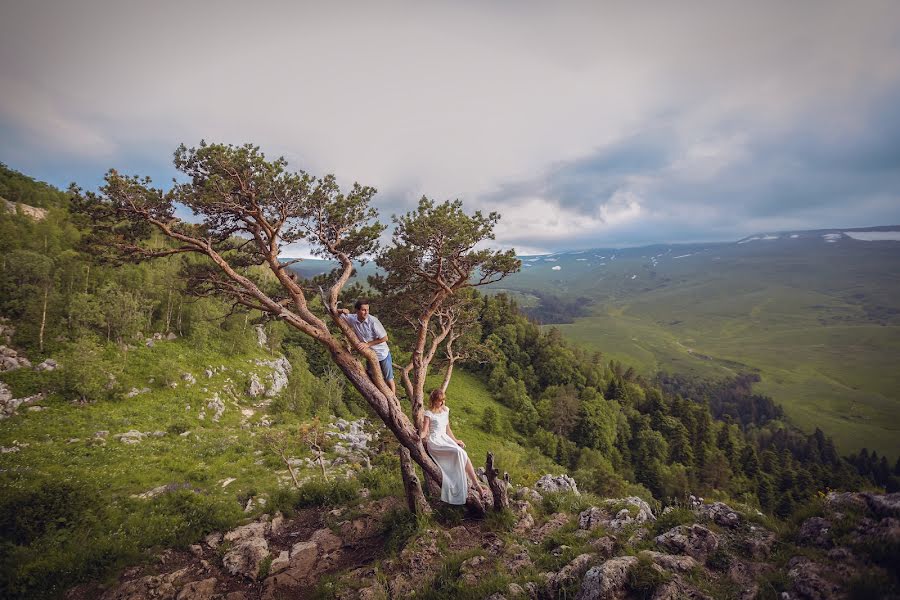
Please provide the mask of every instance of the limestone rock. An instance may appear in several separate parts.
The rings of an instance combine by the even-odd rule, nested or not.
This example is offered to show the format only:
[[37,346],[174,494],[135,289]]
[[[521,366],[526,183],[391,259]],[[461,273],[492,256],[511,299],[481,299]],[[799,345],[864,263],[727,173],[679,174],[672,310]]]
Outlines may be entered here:
[[145,434],[136,430],[131,430],[127,432],[120,434],[116,434],[114,437],[123,443],[128,444],[135,444],[140,443],[145,436]]
[[791,559],[788,564],[788,577],[791,581],[793,590],[797,597],[806,600],[829,600],[838,597],[838,587],[826,579],[821,574],[821,567],[806,557],[798,556]]
[[831,527],[831,522],[826,519],[819,517],[812,517],[804,521],[799,530],[797,536],[799,542],[803,544],[817,546],[823,548],[830,548],[832,544]]
[[623,598],[628,579],[628,571],[639,560],[633,556],[623,556],[608,560],[601,565],[593,567],[587,571],[583,580],[576,600],[602,600]]
[[215,594],[215,587],[217,582],[217,578],[210,578],[199,581],[189,582],[177,595],[176,600],[212,600]]
[[162,598],[175,599],[176,591],[190,579],[192,574],[190,567],[186,567],[167,574],[152,575],[126,582],[108,591],[102,595],[101,600],[145,600],[149,598]]
[[258,577],[261,565],[264,559],[269,556],[268,543],[263,536],[250,537],[237,542],[223,557],[223,565],[227,571],[233,575],[240,575],[254,580]]
[[253,373],[250,378],[250,382],[248,391],[248,395],[255,398],[261,395],[265,392],[265,388],[262,385],[257,375]]
[[575,480],[565,474],[555,476],[548,474],[543,476],[536,482],[534,487],[542,493],[553,492],[562,492],[569,491],[580,495]]
[[579,514],[579,529],[590,530],[602,526],[615,531],[632,524],[639,524],[655,520],[650,507],[643,499],[634,496],[625,498],[605,500],[603,507],[592,507]]
[[551,597],[561,597],[564,593],[565,588],[569,585],[580,579],[595,558],[592,554],[581,554],[574,559],[559,571],[548,576],[545,584],[547,593]]
[[698,511],[701,516],[708,519],[721,526],[733,528],[740,524],[741,519],[737,512],[732,509],[727,505],[721,502],[716,502],[712,504],[704,504],[699,507]]
[[320,553],[327,554],[340,548],[342,544],[342,540],[333,533],[330,529],[324,528],[314,532],[310,538],[310,541],[314,542],[318,547]]
[[649,558],[656,564],[665,569],[671,571],[688,572],[698,566],[698,562],[689,556],[673,555],[661,553],[653,551],[644,551],[641,554],[645,555]]
[[60,367],[56,360],[50,359],[46,359],[34,368],[38,371],[53,371]]
[[540,543],[550,535],[564,526],[569,522],[570,516],[565,513],[556,513],[549,518],[547,522],[534,531],[530,537],[531,541],[536,543]]
[[696,524],[691,525],[680,525],[655,538],[657,545],[671,552],[688,555],[702,561],[709,554],[715,551],[719,545],[718,536],[707,528]]
[[214,412],[212,419],[214,422],[218,422],[223,414],[225,410],[225,406],[223,401],[219,397],[216,392],[211,399],[207,403],[206,407],[210,410]]

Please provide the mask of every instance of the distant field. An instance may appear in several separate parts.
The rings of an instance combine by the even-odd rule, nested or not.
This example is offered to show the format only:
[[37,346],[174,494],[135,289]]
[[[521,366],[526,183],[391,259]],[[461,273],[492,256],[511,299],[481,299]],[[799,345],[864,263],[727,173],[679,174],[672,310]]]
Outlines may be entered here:
[[843,238],[838,243],[827,243],[819,233],[806,233],[793,238],[745,243],[610,250],[542,257],[527,257],[523,273],[503,282],[503,287],[517,291],[520,297],[535,289],[563,296],[587,296],[594,299],[590,316],[559,326],[568,338],[633,366],[648,375],[660,370],[720,377],[743,371],[757,371],[763,379],[756,389],[782,403],[790,420],[807,432],[818,426],[834,438],[843,453],[866,447],[895,458],[900,454],[900,244],[894,242],[864,242]]

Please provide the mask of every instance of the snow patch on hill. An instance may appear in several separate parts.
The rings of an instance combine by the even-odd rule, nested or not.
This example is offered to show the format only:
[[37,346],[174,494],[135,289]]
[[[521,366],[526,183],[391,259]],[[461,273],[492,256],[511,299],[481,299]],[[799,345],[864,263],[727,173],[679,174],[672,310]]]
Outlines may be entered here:
[[847,231],[842,234],[857,240],[862,241],[900,241],[900,231],[865,231],[859,232]]

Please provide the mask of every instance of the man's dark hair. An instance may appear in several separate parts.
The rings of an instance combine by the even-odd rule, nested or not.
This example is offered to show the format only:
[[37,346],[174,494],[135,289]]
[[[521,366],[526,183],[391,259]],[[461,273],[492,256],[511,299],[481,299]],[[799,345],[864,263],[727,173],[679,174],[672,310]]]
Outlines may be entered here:
[[355,303],[354,307],[357,311],[364,305],[369,305],[370,303],[369,299],[365,298],[359,298]]

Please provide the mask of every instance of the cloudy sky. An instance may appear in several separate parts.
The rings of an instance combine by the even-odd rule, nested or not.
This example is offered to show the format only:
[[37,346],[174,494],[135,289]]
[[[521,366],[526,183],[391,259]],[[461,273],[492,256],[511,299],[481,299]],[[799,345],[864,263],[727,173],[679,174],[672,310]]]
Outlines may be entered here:
[[529,1],[375,2],[100,0],[3,0],[0,22],[0,162],[61,187],[72,181],[94,188],[108,168],[152,177],[162,187],[176,174],[170,162],[176,145],[210,141],[258,143],[269,156],[285,155],[292,168],[378,187],[377,204],[384,217],[409,209],[420,196],[463,199],[466,208],[501,211],[497,243],[528,253],[642,243],[737,239],[752,233],[790,229],[900,224],[900,3],[893,0],[852,2],[533,2]]

